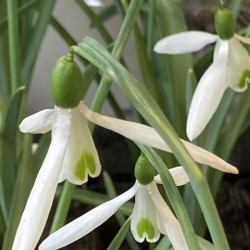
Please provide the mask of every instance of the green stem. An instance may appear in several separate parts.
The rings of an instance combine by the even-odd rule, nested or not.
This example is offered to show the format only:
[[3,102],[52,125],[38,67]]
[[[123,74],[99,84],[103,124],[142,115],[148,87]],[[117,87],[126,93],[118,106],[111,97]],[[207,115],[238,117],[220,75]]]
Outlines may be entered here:
[[[143,0],[139,0],[137,1],[132,1],[127,10],[126,15],[121,27],[118,35],[114,43],[113,50],[112,48],[111,54],[115,59],[119,60],[122,54],[122,52],[126,44],[129,37],[130,33],[134,26],[134,23],[136,19],[138,13],[141,7]],[[102,78],[98,89],[91,106],[91,109],[97,112],[99,112],[101,109],[107,96],[110,89],[112,83],[112,79],[107,75],[104,75]],[[93,124],[90,124],[90,129],[93,130],[94,126]]]
[[8,24],[8,28],[9,48],[10,65],[11,81],[11,91],[13,95],[22,84],[21,83],[21,72],[20,53],[19,38],[18,21],[17,4],[17,0],[8,0],[7,3]]
[[52,233],[57,230],[64,225],[64,223],[67,217],[68,212],[71,202],[71,198],[73,194],[75,189],[75,185],[71,184],[70,182],[66,181],[63,187],[63,188],[56,211],[55,215],[53,219],[52,225],[50,231],[50,233]]
[[107,249],[108,250],[116,250],[120,249],[123,242],[129,230],[130,226],[130,222],[131,218],[129,217],[120,229],[118,233],[116,235]]

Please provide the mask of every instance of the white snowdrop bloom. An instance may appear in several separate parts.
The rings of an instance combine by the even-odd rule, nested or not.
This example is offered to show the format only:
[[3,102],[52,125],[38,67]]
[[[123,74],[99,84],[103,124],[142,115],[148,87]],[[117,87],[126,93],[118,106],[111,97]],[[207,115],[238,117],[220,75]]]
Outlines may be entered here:
[[52,129],[52,138],[50,146],[36,179],[30,194],[18,228],[12,250],[34,250],[41,235],[47,219],[53,200],[58,182],[66,179],[72,183],[77,184],[82,184],[88,181],[88,175],[95,177],[99,175],[101,168],[96,149],[85,119],[78,106],[77,108],[67,109],[56,107],[54,109],[41,111],[24,119],[20,125],[20,130],[25,133],[45,133]]
[[[155,181],[153,180],[152,182],[146,185],[142,185],[137,180],[134,186],[124,193],[111,200],[104,203],[95,208],[56,231],[43,241],[39,247],[40,250],[55,250],[66,246],[79,239],[95,229],[106,221],[126,202],[134,196],[135,196],[135,203],[131,218],[130,229],[136,241],[141,242],[145,240],[149,242],[156,242],[159,238],[161,233],[167,235],[172,244],[175,249],[183,250],[188,249],[180,224],[160,194]],[[176,174],[172,177],[175,179],[177,175],[179,180],[187,177],[183,168],[178,168]]]
[[[219,15],[215,21],[218,35],[211,34],[206,32],[196,31],[183,32],[165,37],[157,42],[154,48],[155,52],[163,54],[178,54],[194,52],[199,50],[209,44],[216,42],[213,58],[213,62],[205,72],[201,78],[196,89],[192,99],[188,116],[186,131],[188,137],[191,141],[198,137],[207,125],[218,107],[225,91],[228,87],[238,92],[246,91],[247,85],[250,81],[250,59],[246,49],[242,46],[241,42],[250,44],[250,39],[234,34],[234,22],[231,26],[232,19],[230,11],[226,9],[218,11]],[[224,27],[220,22],[222,16],[224,18],[228,18],[229,21],[224,23],[229,27]]]

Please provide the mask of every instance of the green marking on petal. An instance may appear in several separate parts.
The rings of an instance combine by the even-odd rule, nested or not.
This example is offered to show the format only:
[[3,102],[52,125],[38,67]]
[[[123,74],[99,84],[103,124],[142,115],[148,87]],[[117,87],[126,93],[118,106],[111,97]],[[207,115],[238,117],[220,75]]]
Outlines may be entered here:
[[87,169],[89,173],[94,174],[96,170],[95,162],[93,154],[89,153],[91,152],[84,151],[81,155],[80,159],[79,160],[76,165],[75,170],[75,177],[76,175],[79,179],[83,179],[82,180],[86,178],[87,171]]
[[137,230],[139,237],[141,237],[142,238],[145,232],[147,234],[149,239],[153,239],[155,235],[155,229],[153,225],[148,218],[143,217],[138,221],[137,226]]
[[242,88],[246,88],[245,87],[248,81],[249,83],[250,79],[250,70],[248,69],[244,70],[244,71],[241,77],[239,82],[238,87],[244,89]]

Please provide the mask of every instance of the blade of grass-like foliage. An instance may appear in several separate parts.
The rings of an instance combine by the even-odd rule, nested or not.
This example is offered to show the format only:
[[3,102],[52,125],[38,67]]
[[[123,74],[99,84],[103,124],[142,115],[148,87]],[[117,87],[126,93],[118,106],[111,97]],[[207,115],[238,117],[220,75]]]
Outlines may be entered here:
[[75,1],[83,10],[88,16],[91,21],[93,26],[97,29],[99,33],[105,41],[108,44],[112,43],[112,39],[113,40],[111,36],[105,27],[104,27],[102,19],[97,15],[95,13],[84,1],[80,0],[75,0]]
[[[93,206],[97,206],[111,199],[106,195],[91,191],[90,191],[83,189],[76,188],[73,195],[73,199],[74,199],[83,203],[84,204],[88,204]],[[133,208],[133,204],[132,202],[128,202],[122,206],[118,211],[124,215],[128,216],[131,215]],[[60,189],[61,190],[59,187],[59,192],[56,193],[60,193]]]
[[6,112],[5,121],[3,125],[3,128],[1,132],[0,143],[0,193],[1,191],[0,198],[0,202],[4,218],[6,224],[8,224],[9,219],[9,215],[11,207],[11,203],[13,195],[14,186],[13,183],[15,183],[17,166],[16,167],[17,161],[16,151],[17,139],[18,121],[20,110],[21,103],[24,92],[24,88],[20,88],[13,97],[10,101]]
[[30,84],[30,80],[32,76],[32,72],[34,65],[38,52],[39,49],[44,37],[44,35],[46,31],[51,18],[51,14],[53,10],[55,2],[55,0],[44,0],[41,4],[39,11],[39,15],[31,37],[28,44],[27,45],[27,52],[24,59],[22,67],[23,77],[24,83],[28,90]]
[[242,6],[243,2],[242,0],[232,0],[231,2],[230,0],[230,4],[229,7],[232,11],[235,17],[237,17],[239,13]]
[[[192,67],[192,59],[191,55],[173,55],[169,56],[159,55],[160,57],[166,57],[169,63],[171,81],[173,101],[173,105],[174,110],[173,115],[173,124],[177,131],[179,135],[183,137],[185,136],[186,114],[185,109],[186,105],[185,100],[185,87],[186,77],[188,69]],[[155,0],[155,8],[156,18],[158,22],[159,26],[161,30],[161,34],[162,38],[168,35],[187,30],[187,29],[183,13],[179,6],[177,2],[172,0],[168,1],[162,0]]]
[[137,79],[133,76],[120,64],[97,42],[93,39],[89,38],[85,38],[81,44],[77,47],[76,46],[72,47],[75,52],[90,61],[107,74],[120,86],[132,104],[150,125],[155,128],[162,138],[170,147],[178,160],[185,168],[191,181],[192,186],[206,219],[212,238],[217,249],[229,249],[222,225],[219,217],[211,194],[207,183],[199,168],[186,151],[177,136],[175,132],[161,110],[145,88],[139,83]]
[[[19,17],[21,17],[21,16],[26,14],[28,12],[34,8],[38,5],[40,5],[42,1],[47,1],[45,0],[32,0],[24,4],[19,8],[18,8],[17,12]],[[1,18],[0,27],[0,34],[7,28],[7,24],[8,22],[7,18],[3,18],[2,20]]]
[[[107,250],[115,250],[120,249],[123,242],[129,231],[130,227],[130,218],[128,218],[122,226],[119,231],[113,239],[111,243],[108,247]],[[136,249],[136,248],[130,248],[132,249]],[[140,248],[137,248],[137,250],[138,249]]]
[[35,170],[33,166],[33,158],[31,150],[32,148],[32,139],[31,135],[25,135],[23,147],[22,157],[20,161],[20,165],[18,170],[17,177],[15,184],[14,192],[12,202],[10,214],[10,219],[5,236],[3,247],[3,249],[7,250],[11,250],[17,227],[21,217],[24,208],[30,191],[32,187],[35,176]]
[[157,102],[161,107],[163,104],[161,101],[158,91],[160,90],[157,84],[157,81],[153,70],[153,66],[152,66],[147,54],[147,49],[145,41],[145,36],[144,38],[137,24],[135,24],[134,30],[134,34],[136,46],[136,50],[139,64],[144,81],[145,84],[148,90],[151,94],[152,96]]
[[22,84],[21,73],[21,67],[20,48],[20,44],[19,31],[18,26],[19,26],[17,10],[17,1],[7,0],[7,5],[8,27],[8,42],[9,56],[10,72],[11,90],[12,96]]
[[[138,245],[137,244],[133,238],[131,233],[129,231],[129,226],[127,229],[123,228],[127,226],[125,224],[127,223],[125,218],[122,214],[116,213],[115,215],[118,222],[121,227],[121,228],[118,233],[113,240],[108,249],[120,249],[116,247],[123,242],[126,236],[129,245],[130,247],[130,249],[135,249],[133,250],[139,249]],[[104,170],[103,177],[104,184],[107,194],[111,197],[109,198],[113,198],[117,196],[117,194],[112,180],[109,174],[105,171]]]

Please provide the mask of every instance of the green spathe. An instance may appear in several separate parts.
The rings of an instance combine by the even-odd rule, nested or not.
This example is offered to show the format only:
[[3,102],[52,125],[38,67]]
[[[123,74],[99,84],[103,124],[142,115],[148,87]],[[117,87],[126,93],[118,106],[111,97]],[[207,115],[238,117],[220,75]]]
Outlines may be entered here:
[[153,225],[148,218],[143,217],[138,221],[137,226],[137,231],[140,238],[142,238],[144,234],[147,234],[149,239],[153,239],[155,235],[155,229]]
[[73,55],[69,53],[67,56],[60,57],[57,61],[52,70],[51,81],[51,94],[56,106],[63,108],[75,108],[83,98],[84,88],[83,80],[81,72],[78,66],[73,59]]
[[75,170],[75,177],[76,175],[79,179],[83,180],[86,178],[87,174],[87,172],[91,174],[94,174],[96,171],[96,167],[94,157],[90,152],[84,151],[81,156],[79,160],[76,165]]
[[149,184],[153,181],[155,174],[155,173],[154,169],[152,165],[146,157],[146,156],[142,154],[138,159],[136,163],[134,173],[136,178],[140,184],[145,185]]
[[235,18],[234,18],[233,14],[229,9],[225,8],[222,8],[216,11],[215,18],[214,23],[215,21],[215,27],[216,31],[220,38],[226,40],[232,38],[234,35],[236,28]]

